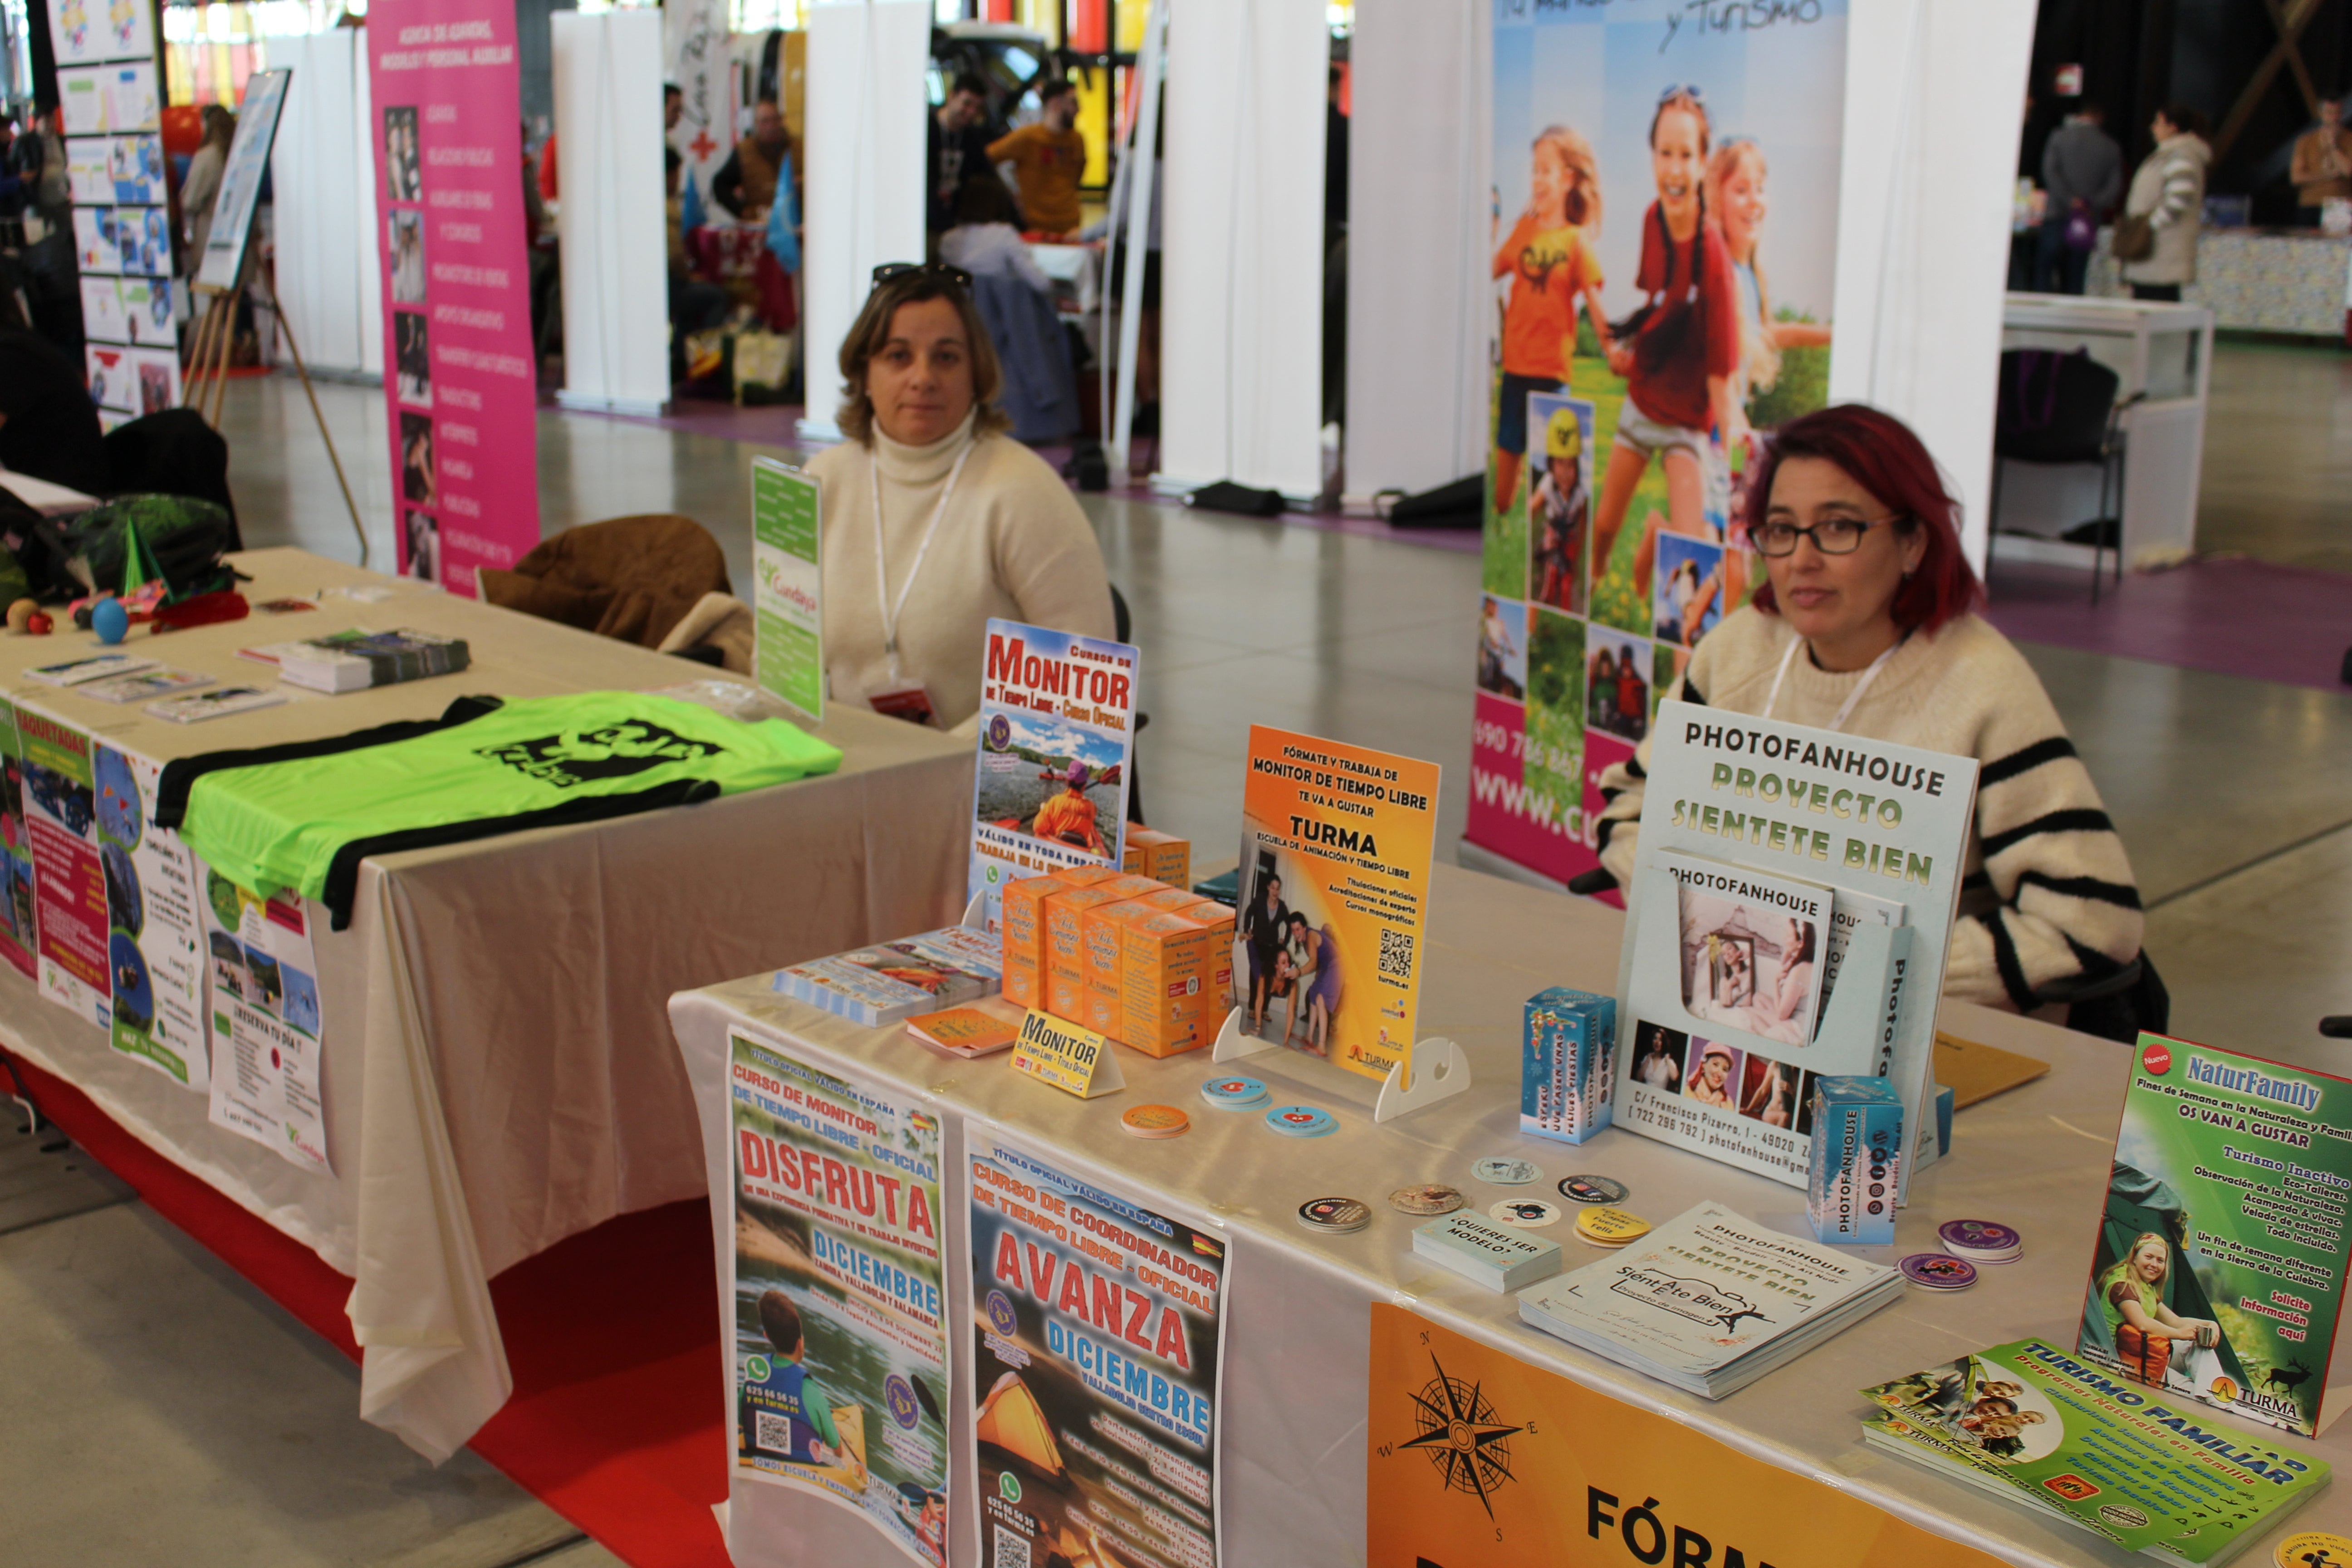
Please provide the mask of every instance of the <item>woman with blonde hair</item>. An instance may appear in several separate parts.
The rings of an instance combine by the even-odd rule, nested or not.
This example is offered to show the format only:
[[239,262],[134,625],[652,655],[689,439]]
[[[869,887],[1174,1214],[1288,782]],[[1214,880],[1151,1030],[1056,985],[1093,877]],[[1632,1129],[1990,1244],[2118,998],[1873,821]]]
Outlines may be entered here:
[[1493,258],[1493,278],[1511,279],[1503,310],[1500,393],[1493,458],[1493,502],[1496,516],[1506,515],[1517,499],[1528,439],[1528,397],[1534,393],[1559,394],[1568,390],[1580,300],[1605,354],[1611,343],[1601,301],[1602,274],[1590,241],[1601,227],[1602,205],[1597,161],[1588,138],[1570,128],[1552,124],[1532,142],[1529,203]]
[[2168,1237],[2154,1231],[2137,1235],[2124,1256],[2097,1278],[2098,1298],[2113,1335],[2116,1355],[2129,1376],[2150,1386],[2164,1387],[2173,1341],[2185,1340],[2208,1348],[2220,1342],[2219,1325],[2209,1320],[2182,1318],[2163,1302],[2163,1289],[2169,1268],[2171,1247]]
[[961,268],[897,262],[876,269],[873,290],[839,349],[844,394],[836,419],[846,439],[806,464],[821,489],[825,656],[832,700],[954,730],[978,715],[987,621],[993,616],[1105,640],[1114,636],[1113,605],[1101,552],[1090,523],[1066,484],[1043,459],[1005,434],[1010,420],[995,404],[1003,374]]

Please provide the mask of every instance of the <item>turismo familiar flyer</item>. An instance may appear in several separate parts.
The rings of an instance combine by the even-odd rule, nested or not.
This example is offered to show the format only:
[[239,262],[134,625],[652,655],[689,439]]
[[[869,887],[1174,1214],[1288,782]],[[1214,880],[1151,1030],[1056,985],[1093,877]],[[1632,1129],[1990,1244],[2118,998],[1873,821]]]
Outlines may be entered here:
[[1121,865],[1139,650],[1129,646],[992,619],[987,625],[976,768],[974,820],[967,897],[983,897],[987,930],[999,930],[1004,884],[1073,865]]
[[[1796,1186],[1807,1180],[1811,1083],[1820,1075],[1889,1076],[1902,1099],[1913,1149],[1901,1166],[1902,1184],[1934,1156],[1932,1075],[1936,1009],[1973,816],[1977,761],[1676,701],[1659,706],[1617,983],[1621,1038],[1615,1124]],[[1816,990],[1833,931],[1807,900],[1774,896],[1773,888],[1808,883],[1829,891],[1852,942],[1865,926],[1893,924],[1891,959],[1885,974],[1863,977],[1847,962],[1817,1029],[1795,1028],[1764,995],[1738,995],[1739,977],[1771,971],[1792,987]],[[1704,864],[1727,873],[1753,897],[1696,899],[1673,871]],[[1863,1016],[1834,1004],[1866,981],[1876,998]],[[1692,1001],[1718,984],[1735,987],[1695,1008]]]
[[1246,767],[1237,934],[1247,961],[1236,979],[1244,1032],[1331,1059],[1352,1071],[1381,1080],[1414,1042],[1441,767],[1436,764],[1261,726],[1252,726]]
[[37,974],[37,933],[33,859],[25,801],[25,773],[15,704],[0,697],[0,956],[29,979]]
[[95,836],[93,770],[90,738],[70,725],[21,704],[17,709],[17,731],[23,752],[24,790],[35,873],[39,986],[43,994],[104,1028],[110,1027],[110,989],[106,963],[108,921],[106,892]]
[[2326,1483],[2331,1467],[2315,1457],[2272,1446],[2252,1432],[2210,1422],[2192,1404],[2157,1399],[2045,1341],[2029,1339],[1997,1346],[1861,1392],[1880,1406],[1864,1424],[1864,1441],[1929,1465],[1959,1480],[2063,1518],[2123,1547],[2194,1563],[2216,1562],[2257,1537]]
[[751,476],[754,549],[755,679],[759,688],[823,723],[825,672],[823,646],[820,500],[818,484],[799,469],[771,458],[754,458]]
[[968,1125],[977,1474],[982,1568],[1041,1568],[1052,1562],[1120,1563],[1132,1568],[1213,1568],[1219,1559],[1215,1467],[1227,1251],[1223,1237],[1074,1173],[976,1121]]
[[212,1123],[270,1147],[296,1166],[325,1173],[331,1171],[327,1144],[321,1007],[307,909],[299,898],[263,899],[205,866],[199,857],[193,863],[202,884],[205,940],[209,966],[212,1068],[207,1112]]
[[194,857],[175,833],[154,826],[150,817],[163,768],[149,760],[100,742],[94,749],[95,807],[109,912],[108,955],[114,1048],[149,1063],[189,1089],[208,1088],[209,1062],[205,1002],[205,965]]
[[1802,1563],[1809,1568],[1996,1568],[1995,1558],[1919,1528],[1864,1500],[1727,1446],[1682,1418],[1624,1402],[1383,1300],[1370,1305],[1366,1442],[1366,1549],[1369,1568],[1521,1568],[1538,1563],[1672,1564],[1674,1558],[1715,1568]]
[[2336,1414],[2328,1394],[2332,1353],[2343,1315],[2347,1205],[2352,1205],[2352,1080],[2182,1040],[2143,1033],[2126,1097],[2110,1182],[2093,1255],[2077,1349],[2084,1357],[2178,1398],[2200,1401],[2307,1436]]
[[730,1098],[734,1150],[734,1211],[730,1247],[734,1310],[730,1368],[735,1464],[740,1476],[813,1492],[860,1514],[918,1563],[946,1563],[949,1475],[945,1404],[950,1389],[942,1258],[941,1121],[912,1100],[820,1072],[781,1049],[738,1034],[730,1037]]

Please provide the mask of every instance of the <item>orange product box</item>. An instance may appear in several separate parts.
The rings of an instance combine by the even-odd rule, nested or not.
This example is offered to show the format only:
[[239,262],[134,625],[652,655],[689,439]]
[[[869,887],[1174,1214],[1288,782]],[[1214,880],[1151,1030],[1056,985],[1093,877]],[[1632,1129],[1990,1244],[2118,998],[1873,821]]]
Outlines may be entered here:
[[1212,1010],[1211,976],[1216,962],[1216,928],[1181,914],[1160,912],[1125,926],[1124,1024],[1123,1042],[1147,1054],[1164,1057],[1189,1050],[1205,1042],[1201,1021]]
[[1045,1010],[1055,1016],[1083,1026],[1086,1023],[1087,989],[1081,981],[1068,978],[1054,972],[1043,976],[1045,992]]
[[1114,890],[1122,900],[1139,898],[1162,890],[1163,883],[1147,876],[1129,874],[1122,874],[1105,880],[1089,884],[1091,888]]
[[1044,939],[1040,968],[1049,976],[1065,976],[1081,987],[1085,982],[1082,916],[1087,910],[1124,900],[1101,887],[1065,888],[1044,900]]
[[1089,984],[1084,990],[1084,1016],[1074,1021],[1083,1023],[1086,1027],[1120,1043],[1125,1030],[1123,996],[1118,990]]
[[1090,864],[1059,868],[1046,875],[1071,887],[1086,887],[1120,874],[1105,865]]
[[1212,903],[1215,901],[1179,887],[1168,886],[1158,891],[1142,896],[1138,901],[1149,902],[1160,910],[1171,912],[1180,912],[1199,903]]
[[1127,868],[1179,887],[1190,886],[1191,847],[1189,840],[1171,834],[1132,825],[1127,829],[1122,856],[1128,862]]
[[1008,1003],[1025,1008],[1043,1007],[1045,998],[1041,969],[1035,963],[1017,962],[1008,957],[1003,968],[1001,984],[1002,994]]
[[1069,885],[1049,875],[1014,880],[1004,887],[1002,896],[1002,921],[1004,956],[1007,966],[1022,963],[1037,969],[1043,965],[1044,925],[1043,900],[1050,895],[1066,890]]
[[1120,986],[1124,963],[1124,928],[1134,921],[1168,911],[1146,899],[1131,898],[1120,901],[1097,904],[1083,910],[1079,915],[1085,983],[1115,991]]

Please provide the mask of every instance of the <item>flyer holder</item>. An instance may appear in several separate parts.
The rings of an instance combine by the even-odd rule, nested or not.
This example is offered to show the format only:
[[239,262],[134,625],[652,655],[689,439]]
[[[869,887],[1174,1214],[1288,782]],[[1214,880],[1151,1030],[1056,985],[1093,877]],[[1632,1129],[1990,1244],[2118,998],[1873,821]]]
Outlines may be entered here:
[[[1879,1077],[1895,1075],[1898,1065],[1893,1059],[1910,987],[1896,989],[1912,948],[1913,927],[1864,923],[1853,928],[1840,964],[1836,987],[1823,1005],[1811,1043],[1794,1047],[1725,1022],[1700,1019],[1685,1009],[1682,997],[1678,885],[1671,872],[1655,865],[1642,868],[1628,994],[1630,1016],[1690,1035],[1756,1050],[1774,1060],[1786,1061],[1828,1041],[1871,1040]],[[1922,1113],[1906,1099],[1906,1122]],[[1896,999],[1891,1010],[1884,1005],[1891,994]]]
[[973,894],[964,910],[959,922],[962,926],[982,931],[986,931],[986,895],[984,891]]
[[[1376,1100],[1373,1121],[1385,1122],[1468,1089],[1472,1076],[1466,1053],[1454,1041],[1441,1037],[1416,1041],[1391,1068]],[[1243,1033],[1243,1007],[1231,1008],[1216,1037],[1211,1060],[1221,1063],[1282,1049],[1278,1043]],[[1245,942],[1236,938],[1232,957],[1234,975],[1247,973]]]

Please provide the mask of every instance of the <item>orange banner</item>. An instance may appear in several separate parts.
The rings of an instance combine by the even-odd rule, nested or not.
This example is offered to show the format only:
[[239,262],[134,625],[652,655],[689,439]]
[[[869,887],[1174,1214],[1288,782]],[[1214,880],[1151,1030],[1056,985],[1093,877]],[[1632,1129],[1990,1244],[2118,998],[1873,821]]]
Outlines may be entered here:
[[1622,1403],[1385,1303],[1371,1307],[1367,1534],[1370,1568],[1537,1568],[1549,1564],[1706,1565],[1710,1568],[1854,1568],[1895,1563],[1909,1568],[1994,1568],[1997,1559],[1928,1533],[1850,1496],[1734,1450],[1665,1417]]
[[1236,933],[1246,955],[1234,978],[1244,1033],[1320,1056],[1378,1080],[1412,1047],[1440,773],[1437,764],[1254,725],[1248,756]]

